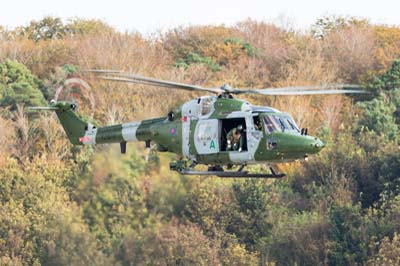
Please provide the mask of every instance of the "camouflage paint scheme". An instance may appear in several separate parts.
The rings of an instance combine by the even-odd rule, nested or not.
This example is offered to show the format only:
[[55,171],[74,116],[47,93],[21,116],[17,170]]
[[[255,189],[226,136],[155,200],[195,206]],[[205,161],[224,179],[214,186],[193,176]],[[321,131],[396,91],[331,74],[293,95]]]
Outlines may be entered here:
[[[273,132],[268,132],[263,122],[261,131],[255,128],[254,121],[256,116],[262,121],[265,116],[275,117],[278,121],[288,119],[295,123],[288,114],[269,107],[262,107],[254,106],[243,100],[213,96],[205,96],[187,102],[167,117],[158,118],[101,127],[96,127],[78,117],[74,111],[75,106],[68,102],[53,103],[51,107],[57,108],[56,113],[71,143],[75,145],[89,145],[107,143],[122,143],[134,141],[144,141],[156,143],[159,151],[168,151],[201,164],[221,165],[234,164],[250,164],[270,162],[274,163],[301,159],[308,155],[319,152],[325,145],[317,138],[301,134],[299,129],[285,130],[282,124],[282,130],[277,130]],[[241,152],[220,150],[224,146],[225,136],[223,125],[230,121],[243,122],[246,129],[245,134],[247,149]]]

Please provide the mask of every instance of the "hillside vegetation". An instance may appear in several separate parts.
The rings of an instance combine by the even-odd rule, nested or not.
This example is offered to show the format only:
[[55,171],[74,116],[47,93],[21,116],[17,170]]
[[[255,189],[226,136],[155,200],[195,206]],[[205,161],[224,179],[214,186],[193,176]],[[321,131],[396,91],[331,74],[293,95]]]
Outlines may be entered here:
[[[374,24],[359,18],[329,16],[320,19],[305,33],[258,21],[247,20],[232,26],[195,26],[174,28],[166,32],[143,36],[137,32],[119,32],[102,21],[75,19],[66,22],[51,16],[11,30],[0,26],[0,265],[322,265],[400,265],[400,59],[400,27]],[[232,179],[228,180],[209,177],[182,176],[168,170],[168,163],[176,155],[151,152],[147,161],[143,143],[129,144],[127,155],[120,155],[118,144],[92,147],[72,147],[53,112],[28,112],[27,106],[46,105],[66,78],[80,76],[91,84],[91,90],[79,89],[64,93],[63,97],[74,95],[80,104],[78,112],[100,126],[166,115],[172,109],[200,94],[159,88],[99,81],[82,70],[94,68],[124,70],[152,77],[213,87],[227,83],[235,87],[256,88],[333,83],[361,83],[371,94],[364,96],[245,97],[252,103],[274,107],[292,114],[296,121],[327,144],[325,149],[306,163],[282,164],[279,169],[289,175],[281,180]],[[257,166],[252,171],[260,171],[263,167]]]

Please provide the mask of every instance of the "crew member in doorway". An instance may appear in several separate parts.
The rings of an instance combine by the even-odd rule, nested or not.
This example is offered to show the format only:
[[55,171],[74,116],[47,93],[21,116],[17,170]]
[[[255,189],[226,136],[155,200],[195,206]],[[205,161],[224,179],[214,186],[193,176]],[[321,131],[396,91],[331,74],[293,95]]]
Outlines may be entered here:
[[227,150],[233,151],[237,151],[241,152],[242,151],[243,139],[242,135],[243,131],[243,127],[240,123],[238,126],[233,128],[228,132],[227,137]]

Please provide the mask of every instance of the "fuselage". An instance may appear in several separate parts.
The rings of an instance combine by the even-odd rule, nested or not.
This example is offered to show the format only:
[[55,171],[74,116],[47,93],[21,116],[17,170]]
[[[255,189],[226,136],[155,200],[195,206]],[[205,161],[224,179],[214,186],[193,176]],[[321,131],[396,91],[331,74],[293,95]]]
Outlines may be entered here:
[[[172,152],[201,164],[250,164],[268,162],[282,162],[300,159],[320,151],[325,145],[317,138],[303,134],[290,115],[270,107],[264,107],[254,106],[243,100],[213,96],[206,96],[189,101],[165,117],[97,128],[89,124],[84,135],[80,139],[82,144],[92,144],[116,142],[143,141],[156,143],[159,150]],[[243,143],[240,150],[229,150],[227,144],[227,135],[229,131],[240,125],[244,128],[242,133]]]

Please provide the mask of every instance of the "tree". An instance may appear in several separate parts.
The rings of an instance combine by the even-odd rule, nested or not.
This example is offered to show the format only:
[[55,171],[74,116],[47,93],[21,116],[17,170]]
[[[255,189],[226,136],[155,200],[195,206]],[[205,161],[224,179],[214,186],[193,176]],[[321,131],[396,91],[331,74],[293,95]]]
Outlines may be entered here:
[[329,244],[329,225],[314,213],[306,213],[296,214],[287,209],[289,217],[285,217],[284,221],[271,231],[271,235],[260,240],[258,244],[261,250],[261,257],[263,262],[271,261],[276,262],[277,265],[287,266],[294,265],[322,265],[326,263]]
[[399,133],[400,109],[400,90],[399,86],[400,82],[400,60],[395,60],[389,70],[385,73],[374,78],[374,80],[366,86],[378,96],[372,100],[359,103],[359,105],[364,112],[362,117],[359,122],[359,127],[362,129],[371,130],[375,132],[379,135],[383,135],[387,136],[389,140],[397,141]]
[[12,159],[7,159],[0,164],[0,263],[7,265],[14,263],[14,265],[85,265],[93,264],[100,265],[109,265],[113,262],[102,254],[98,247],[93,234],[89,231],[87,226],[82,219],[79,208],[72,202],[68,200],[68,196],[64,188],[58,186],[54,179],[56,177],[61,178],[61,174],[66,174],[65,178],[69,178],[68,170],[55,168],[44,159],[37,158],[32,162],[25,162],[23,166]]
[[378,50],[376,54],[376,58],[377,64],[380,70],[383,71],[389,68],[394,58],[400,58],[400,28],[396,26],[380,25],[375,25],[373,29],[376,41],[378,45]]
[[371,266],[378,266],[376,265],[385,266],[389,266],[400,265],[400,235],[396,232],[391,240],[389,237],[384,237],[380,242],[379,253],[373,258],[368,261],[368,265]]
[[69,33],[73,35],[85,35],[104,34],[111,33],[115,32],[115,29],[105,23],[104,21],[95,19],[82,19],[76,18],[68,21],[67,28]]
[[155,230],[144,230],[138,234],[130,234],[126,236],[118,256],[124,265],[159,265],[163,266],[176,265],[220,265],[218,254],[211,240],[207,238],[197,226],[192,224],[184,225],[173,221],[170,223],[166,224]]
[[367,241],[363,238],[365,237],[362,232],[362,222],[358,206],[342,206],[344,207],[333,206],[329,215],[331,229],[330,230],[330,236],[331,242],[329,246],[329,265],[351,265],[364,263],[367,257],[366,255],[367,249],[366,250]]
[[347,17],[343,16],[327,15],[321,18],[320,18],[313,24],[311,28],[311,32],[314,38],[321,39],[328,35],[332,32],[342,29],[347,28],[354,26],[366,25],[368,22],[367,20],[358,18],[353,16]]
[[41,81],[28,70],[24,65],[15,61],[7,60],[4,63],[0,64],[0,107],[10,107],[12,111],[15,110],[18,104],[29,106],[46,106],[46,102],[41,90],[42,86]]
[[227,223],[227,219],[234,215],[230,213],[230,211],[226,206],[231,206],[230,202],[231,198],[225,195],[230,192],[226,188],[220,187],[213,182],[209,182],[198,182],[187,195],[185,210],[184,215],[193,223],[197,224],[204,232],[207,236],[215,236],[215,233],[219,230],[223,230]]
[[366,102],[359,103],[359,105],[363,110],[363,116],[359,122],[360,130],[363,131],[363,130],[376,132],[378,135],[382,135],[390,140],[397,140],[399,128],[393,115],[396,109],[396,107],[386,98],[381,96],[370,101]]
[[[78,187],[74,194],[76,198],[81,204],[83,216],[91,231],[96,235],[97,239],[101,244],[103,252],[111,256],[117,249],[126,234],[141,228],[147,215],[147,210],[144,205],[142,192],[138,185],[137,177],[144,172],[144,159],[139,157],[136,151],[133,149],[128,150],[129,157],[122,158],[116,155],[118,151],[114,149],[109,149],[102,152],[97,152],[91,159],[91,163],[88,167],[88,171],[83,174],[78,183]],[[114,156],[115,160],[111,160]]]
[[48,16],[41,19],[43,20],[35,21],[36,20],[31,21],[29,25],[25,27],[19,28],[19,34],[37,42],[38,41],[44,40],[59,39],[63,38],[66,34],[68,30],[59,17],[54,17]]
[[257,181],[253,179],[242,182],[236,182],[232,184],[232,190],[233,200],[232,209],[226,231],[237,236],[239,242],[245,244],[247,248],[253,247],[262,237],[266,237],[272,229],[271,219],[269,219],[270,212],[268,210],[271,195],[269,194],[270,190],[269,186],[265,182]]

